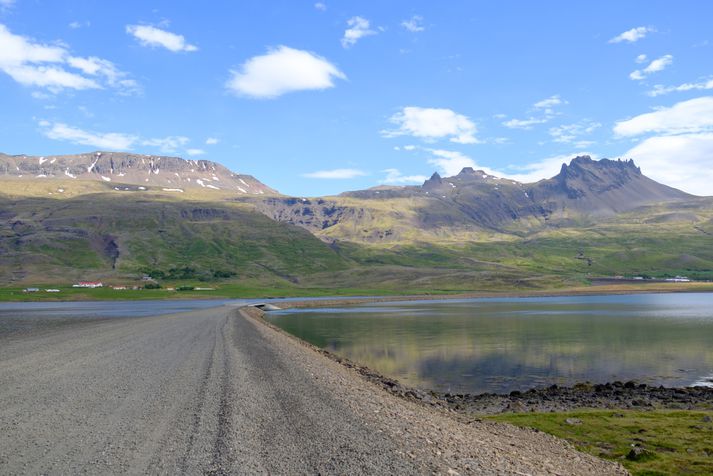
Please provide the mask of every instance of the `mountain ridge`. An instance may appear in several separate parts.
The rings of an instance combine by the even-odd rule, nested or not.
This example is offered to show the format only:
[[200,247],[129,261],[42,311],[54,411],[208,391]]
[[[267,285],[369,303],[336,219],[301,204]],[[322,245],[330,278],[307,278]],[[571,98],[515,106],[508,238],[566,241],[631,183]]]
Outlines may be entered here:
[[77,180],[91,180],[116,185],[116,190],[122,190],[124,185],[132,185],[139,190],[149,187],[159,187],[164,191],[181,192],[187,189],[200,189],[205,192],[223,190],[246,195],[275,195],[279,193],[252,176],[234,173],[219,163],[200,159],[194,160],[171,156],[138,154],[119,152],[95,151],[87,153],[45,156],[11,155],[0,153],[0,179],[21,180],[60,180],[67,183]]

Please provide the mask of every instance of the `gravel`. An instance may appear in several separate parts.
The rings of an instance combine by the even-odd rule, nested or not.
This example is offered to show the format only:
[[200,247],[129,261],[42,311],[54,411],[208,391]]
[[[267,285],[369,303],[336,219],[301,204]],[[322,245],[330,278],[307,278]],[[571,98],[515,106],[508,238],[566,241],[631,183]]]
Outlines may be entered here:
[[399,398],[363,378],[359,373],[321,355],[310,347],[236,308],[224,307],[179,314],[129,319],[116,319],[65,326],[54,326],[41,332],[0,337],[0,474],[114,473],[307,474],[626,474],[621,466],[577,452],[567,443],[545,434],[496,423],[458,420],[456,413]]

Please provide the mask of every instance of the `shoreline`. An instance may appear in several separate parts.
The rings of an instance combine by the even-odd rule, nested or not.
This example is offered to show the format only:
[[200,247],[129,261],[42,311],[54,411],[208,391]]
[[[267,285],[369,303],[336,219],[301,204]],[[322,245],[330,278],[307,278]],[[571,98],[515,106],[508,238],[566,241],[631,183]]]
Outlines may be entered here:
[[[509,413],[536,412],[563,412],[584,409],[639,410],[677,409],[682,410],[713,410],[713,380],[711,386],[679,387],[653,386],[633,381],[622,382],[618,381],[601,383],[583,382],[568,386],[535,387],[525,391],[514,391],[504,394],[484,393],[480,394],[462,393],[455,394],[411,387],[366,366],[314,345],[282,329],[265,319],[266,312],[249,305],[241,308],[262,323],[347,368],[354,370],[367,380],[396,396],[430,406],[443,408],[468,417],[481,417]],[[366,300],[347,300],[291,302],[282,309],[303,309],[355,304],[367,302],[385,302],[398,301],[382,299],[367,301]]]
[[[498,291],[446,291],[442,294],[425,292],[418,294],[386,294],[370,295],[367,290],[359,294],[339,294],[340,289],[335,289],[335,294],[314,296],[298,295],[279,295],[286,290],[265,293],[270,297],[260,296],[237,297],[226,294],[192,294],[180,297],[176,292],[166,291],[166,295],[141,296],[127,293],[144,291],[122,291],[114,297],[108,298],[97,297],[85,294],[74,295],[67,299],[57,295],[47,296],[41,293],[23,295],[21,288],[0,288],[0,303],[27,302],[69,302],[118,301],[202,300],[211,301],[216,300],[280,301],[294,303],[303,300],[307,303],[314,302],[310,299],[318,297],[317,302],[333,301],[342,304],[349,304],[353,301],[361,302],[365,301],[380,302],[412,300],[469,299],[488,298],[523,298],[642,294],[693,293],[713,293],[713,283],[707,282],[673,283],[666,282],[644,283],[628,283],[611,283],[553,289],[545,289],[521,291],[506,290]],[[10,295],[1,291],[10,291],[19,293]],[[157,290],[149,290],[153,294]],[[221,292],[218,287],[215,292]],[[11,295],[14,299],[8,299]]]

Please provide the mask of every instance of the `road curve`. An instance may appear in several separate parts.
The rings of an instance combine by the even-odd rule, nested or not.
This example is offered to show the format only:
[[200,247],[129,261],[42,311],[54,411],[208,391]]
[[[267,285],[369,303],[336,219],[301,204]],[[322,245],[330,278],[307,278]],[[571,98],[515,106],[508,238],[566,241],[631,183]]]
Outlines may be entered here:
[[179,314],[129,319],[112,319],[38,331],[28,335],[0,337],[0,474],[117,473],[146,474],[436,474],[626,474],[620,467],[577,452],[565,443],[543,434],[490,423],[462,424],[439,412],[393,397],[345,368],[236,309],[223,307]]

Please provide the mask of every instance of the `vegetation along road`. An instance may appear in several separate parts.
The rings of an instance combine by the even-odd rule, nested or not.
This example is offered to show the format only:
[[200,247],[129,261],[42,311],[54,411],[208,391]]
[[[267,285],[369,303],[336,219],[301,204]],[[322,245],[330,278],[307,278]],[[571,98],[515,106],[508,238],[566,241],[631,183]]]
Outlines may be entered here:
[[393,474],[626,474],[620,466],[575,451],[568,443],[546,434],[493,422],[463,423],[445,413],[390,395],[346,368],[236,308],[223,307],[187,313],[131,319],[109,319],[35,329],[30,333],[0,336],[0,474],[154,473]]

